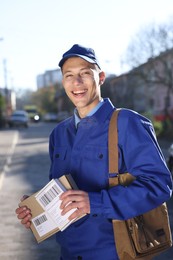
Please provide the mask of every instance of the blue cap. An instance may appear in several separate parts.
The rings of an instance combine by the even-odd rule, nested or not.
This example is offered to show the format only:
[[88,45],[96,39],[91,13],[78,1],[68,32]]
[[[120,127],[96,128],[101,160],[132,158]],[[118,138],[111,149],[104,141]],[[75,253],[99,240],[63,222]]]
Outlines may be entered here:
[[79,57],[89,62],[90,63],[97,64],[97,66],[101,69],[98,61],[95,54],[94,50],[92,48],[88,48],[80,45],[78,44],[74,44],[68,51],[63,54],[62,58],[59,63],[59,67],[63,68],[62,67],[63,65],[66,60],[71,57]]

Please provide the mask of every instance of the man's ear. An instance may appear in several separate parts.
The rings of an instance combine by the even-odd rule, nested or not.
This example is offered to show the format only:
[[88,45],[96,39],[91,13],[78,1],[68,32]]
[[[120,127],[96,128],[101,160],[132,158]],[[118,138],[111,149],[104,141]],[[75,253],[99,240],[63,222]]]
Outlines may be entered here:
[[105,72],[101,71],[99,74],[99,83],[101,86],[104,82],[106,77]]

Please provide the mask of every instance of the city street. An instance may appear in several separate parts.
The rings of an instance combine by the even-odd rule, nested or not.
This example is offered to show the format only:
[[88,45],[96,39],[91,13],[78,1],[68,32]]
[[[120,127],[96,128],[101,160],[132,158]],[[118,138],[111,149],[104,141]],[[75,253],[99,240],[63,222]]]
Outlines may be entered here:
[[[25,193],[29,195],[35,192],[44,186],[48,181],[48,175],[50,162],[48,152],[48,138],[51,131],[55,125],[54,123],[47,123],[47,124],[40,122],[41,123],[31,124],[28,129],[20,128],[22,129],[8,129],[0,130],[0,203],[1,207],[0,214],[0,260],[59,260],[59,249],[54,237],[52,237],[43,242],[38,244],[30,230],[23,228],[16,217],[15,210],[21,198]],[[155,258],[155,260],[173,260],[173,247],[163,254]],[[168,203],[169,210],[172,228],[173,230],[173,197]],[[169,143],[161,141],[160,143],[162,146],[164,154],[166,153]]]
[[38,124],[32,124],[28,129],[12,130],[0,131],[0,155],[4,154],[3,159],[0,163],[5,162],[9,165],[5,167],[5,173],[3,167],[1,167],[0,186],[0,203],[1,207],[0,214],[0,259],[3,260],[50,260],[59,259],[59,250],[54,238],[52,237],[43,242],[38,245],[30,230],[24,229],[16,217],[15,210],[21,197],[24,194],[31,194],[44,186],[48,181],[49,164],[50,164],[48,153],[48,137],[51,130],[54,126],[54,124],[44,124],[40,123]]

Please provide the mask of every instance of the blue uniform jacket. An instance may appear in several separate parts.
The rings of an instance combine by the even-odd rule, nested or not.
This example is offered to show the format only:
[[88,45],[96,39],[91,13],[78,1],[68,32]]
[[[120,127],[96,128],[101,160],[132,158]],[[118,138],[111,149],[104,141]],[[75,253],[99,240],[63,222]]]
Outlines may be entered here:
[[80,256],[87,260],[96,259],[113,260],[118,259],[114,243],[111,219],[127,219],[145,212],[157,206],[166,201],[170,198],[172,186],[171,176],[157,142],[151,122],[146,118],[135,112],[124,108],[120,113],[118,119],[118,138],[119,160],[119,173],[129,172],[137,178],[129,187],[117,186],[109,189],[108,154],[108,129],[110,118],[115,108],[112,104],[109,99],[104,99],[104,103],[93,116],[83,118],[80,123],[77,131],[75,125],[74,116],[58,124],[51,134],[49,146],[51,162],[50,175],[50,179],[59,177],[65,174],[71,174],[79,188],[89,193],[91,213],[73,224],[64,231],[56,234],[57,241],[62,246],[62,257],[69,260],[76,259]]

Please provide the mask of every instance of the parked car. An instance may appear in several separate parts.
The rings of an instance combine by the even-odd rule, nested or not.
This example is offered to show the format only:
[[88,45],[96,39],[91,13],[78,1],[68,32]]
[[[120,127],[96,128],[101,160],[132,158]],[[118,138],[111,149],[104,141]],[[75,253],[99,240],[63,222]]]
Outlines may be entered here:
[[46,122],[60,122],[65,119],[69,117],[69,113],[66,111],[61,111],[57,113],[48,113],[44,115],[43,120]]
[[57,114],[55,113],[48,113],[43,116],[43,120],[46,122],[57,122]]
[[60,111],[57,116],[57,117],[58,122],[62,122],[60,121],[64,120],[70,116],[68,112],[69,111]]
[[172,174],[173,176],[173,142],[169,148],[168,153],[168,161],[167,164],[168,162],[168,167]]
[[21,110],[17,110],[15,111],[14,111],[8,120],[8,123],[9,127],[19,126],[26,127],[27,129],[29,120],[28,113],[25,111]]

